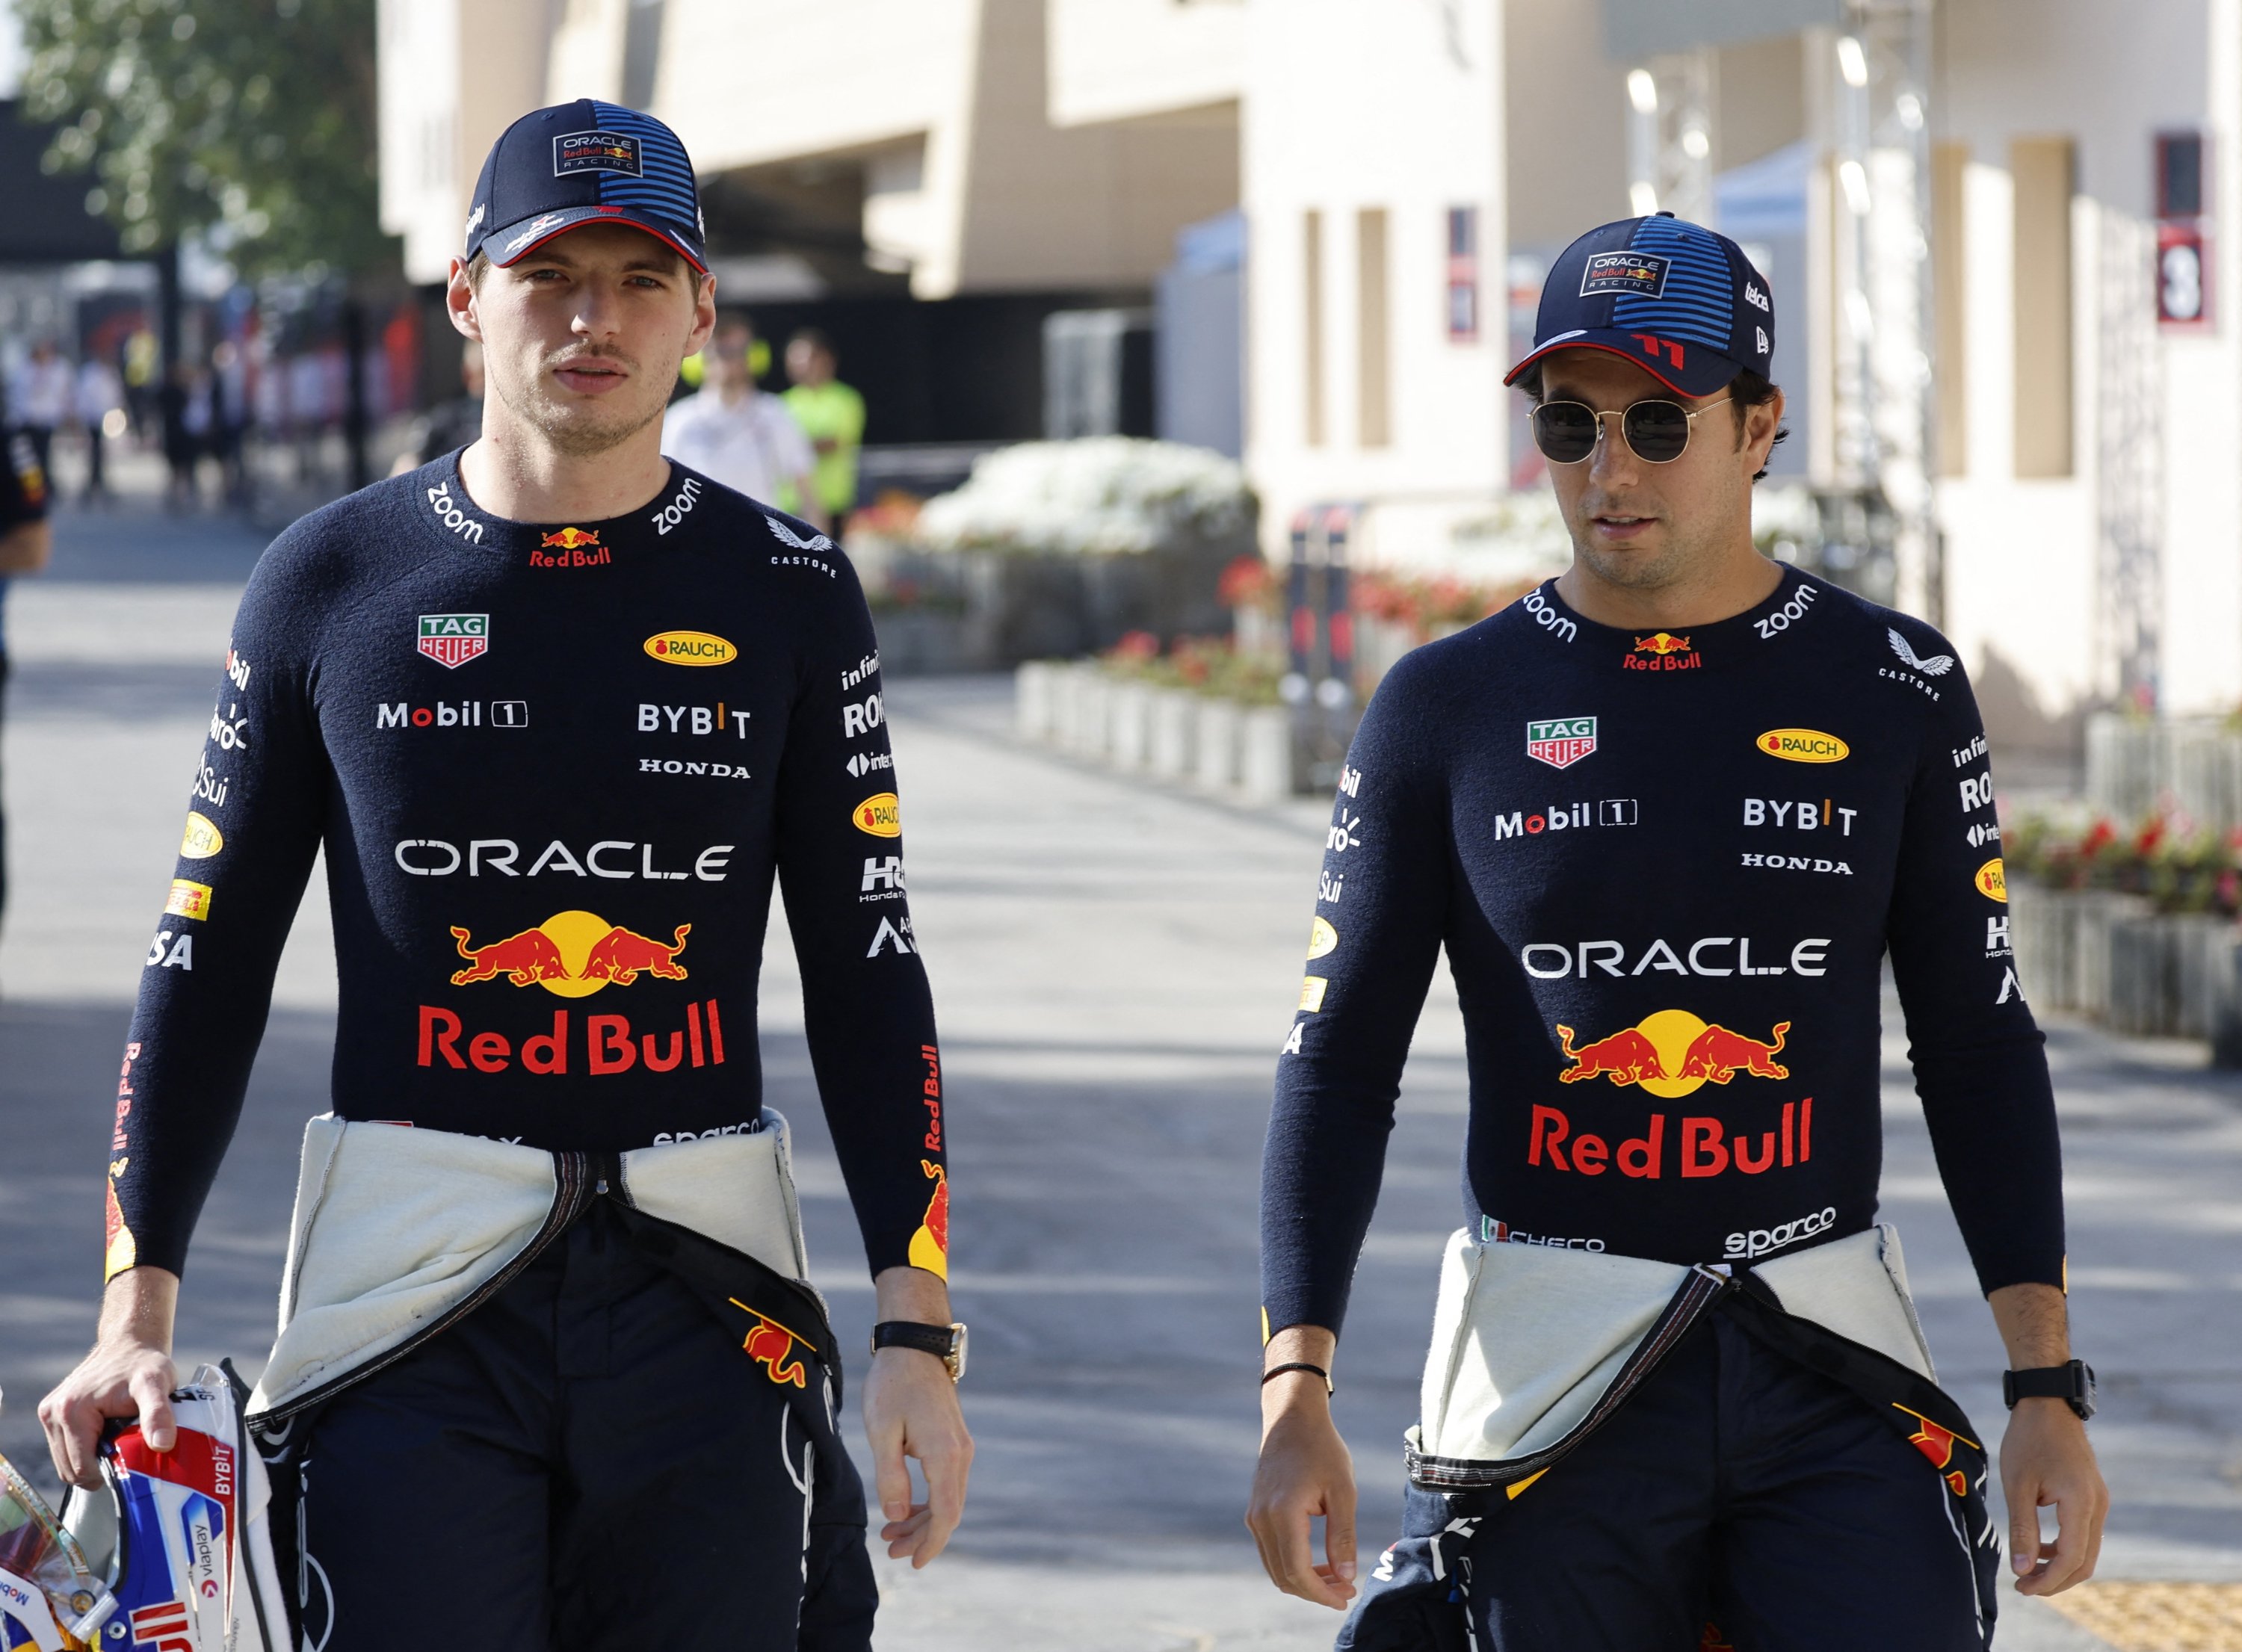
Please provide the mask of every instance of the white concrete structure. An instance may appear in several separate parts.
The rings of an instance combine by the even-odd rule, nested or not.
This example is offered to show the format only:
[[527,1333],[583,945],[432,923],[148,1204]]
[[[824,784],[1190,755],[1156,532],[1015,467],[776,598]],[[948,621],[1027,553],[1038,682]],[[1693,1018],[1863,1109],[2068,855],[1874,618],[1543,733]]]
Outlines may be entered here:
[[[1451,543],[1459,521],[1486,517],[1506,484],[1502,271],[1505,265],[1504,47],[1501,0],[1396,7],[1354,0],[1256,0],[1247,16],[1244,204],[1250,226],[1247,464],[1264,499],[1264,546],[1277,554],[1296,508],[1317,501],[1374,500],[1375,554],[1422,560]],[[1467,311],[1450,324],[1451,281],[1468,282]],[[1467,251],[1450,257],[1451,217]]]
[[[2027,681],[2049,714],[2118,693],[2125,619],[2116,564],[2120,541],[2132,540],[2148,567],[2143,619],[2154,632],[2158,703],[2172,712],[2228,712],[2242,702],[2242,273],[2233,256],[2242,211],[2242,9],[2232,0],[2152,0],[2117,9],[2089,0],[1946,0],[1943,93],[1933,129],[1967,157],[1959,263],[1963,359],[1939,364],[1966,422],[1962,466],[1938,487],[1945,528],[1947,625],[1974,669],[1995,655]],[[2016,196],[2009,163],[2014,138],[2058,133],[2075,144],[2077,197],[2071,211],[2071,463],[2068,476],[2019,477],[2017,464]],[[2212,323],[2199,331],[2158,327],[2151,141],[2159,131],[2199,130],[2211,147]]]

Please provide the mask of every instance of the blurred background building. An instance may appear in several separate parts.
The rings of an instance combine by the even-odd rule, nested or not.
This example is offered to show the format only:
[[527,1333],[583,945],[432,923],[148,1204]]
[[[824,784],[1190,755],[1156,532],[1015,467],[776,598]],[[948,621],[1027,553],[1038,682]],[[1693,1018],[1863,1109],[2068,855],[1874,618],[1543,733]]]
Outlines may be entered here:
[[380,0],[382,211],[416,283],[441,279],[480,153],[508,119],[540,101],[587,95],[644,107],[677,127],[701,165],[723,299],[751,305],[766,336],[809,321],[828,331],[872,407],[870,487],[886,447],[972,447],[1043,435],[1160,434],[1243,455],[1262,502],[1264,547],[1280,558],[1303,506],[1350,506],[1356,560],[1500,582],[1547,562],[1550,536],[1507,531],[1539,466],[1501,372],[1528,336],[1540,276],[1568,238],[1597,222],[1665,206],[1742,240],[1774,284],[1791,434],[1770,484],[1795,555],[1947,627],[2010,740],[2063,744],[2080,707],[2121,701],[2187,712],[2242,700],[2242,377],[2234,339],[2238,293],[2216,234],[2236,205],[2229,154],[2242,104],[2242,20],[2234,0]]

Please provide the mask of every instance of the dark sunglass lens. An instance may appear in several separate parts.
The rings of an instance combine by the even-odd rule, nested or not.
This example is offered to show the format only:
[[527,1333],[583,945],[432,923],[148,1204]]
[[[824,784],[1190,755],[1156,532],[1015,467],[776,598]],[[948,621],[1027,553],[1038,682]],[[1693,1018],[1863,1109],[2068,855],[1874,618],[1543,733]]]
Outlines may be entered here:
[[1597,434],[1597,421],[1591,409],[1582,404],[1572,402],[1546,403],[1534,409],[1533,422],[1537,445],[1547,459],[1559,463],[1574,463],[1587,458],[1594,449]]
[[1635,405],[1625,412],[1624,428],[1629,445],[1641,459],[1654,463],[1668,463],[1678,458],[1685,450],[1690,437],[1690,422],[1684,409],[1675,402],[1654,400]]

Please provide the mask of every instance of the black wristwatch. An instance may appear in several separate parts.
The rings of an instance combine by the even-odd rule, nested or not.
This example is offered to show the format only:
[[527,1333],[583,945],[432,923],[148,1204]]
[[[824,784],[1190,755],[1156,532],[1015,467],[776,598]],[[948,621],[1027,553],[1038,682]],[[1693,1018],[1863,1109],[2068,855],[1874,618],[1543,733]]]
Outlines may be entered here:
[[882,1321],[874,1326],[870,1345],[874,1353],[885,1347],[903,1347],[924,1352],[942,1359],[954,1383],[962,1380],[966,1364],[968,1340],[966,1325],[957,1321],[945,1327],[910,1321]]
[[2061,1366],[2004,1371],[2003,1380],[2004,1400],[2011,1410],[2020,1399],[2044,1397],[2063,1399],[2082,1420],[2091,1419],[2096,1409],[2097,1384],[2094,1372],[2083,1360],[2074,1359]]

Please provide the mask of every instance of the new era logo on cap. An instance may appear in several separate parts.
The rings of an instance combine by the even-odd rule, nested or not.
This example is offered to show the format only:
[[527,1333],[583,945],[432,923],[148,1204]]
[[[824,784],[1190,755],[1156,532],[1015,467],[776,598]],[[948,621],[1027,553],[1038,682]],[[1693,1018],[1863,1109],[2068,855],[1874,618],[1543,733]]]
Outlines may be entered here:
[[1505,383],[1512,383],[1554,349],[1606,351],[1634,361],[1672,389],[1690,398],[1715,395],[1742,371],[1769,372],[1774,322],[1769,285],[1734,241],[1702,226],[1661,213],[1604,224],[1578,238],[1556,259],[1542,291],[1533,351],[1513,368]]

